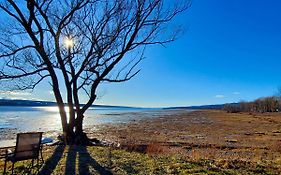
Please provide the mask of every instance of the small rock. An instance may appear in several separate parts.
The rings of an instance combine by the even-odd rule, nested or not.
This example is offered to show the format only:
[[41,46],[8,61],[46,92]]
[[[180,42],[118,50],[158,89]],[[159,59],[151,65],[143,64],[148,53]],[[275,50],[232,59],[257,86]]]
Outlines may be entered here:
[[205,137],[203,136],[199,135],[195,137],[198,139],[203,139]]
[[266,135],[266,133],[264,132],[255,132],[255,134],[262,135]]
[[226,139],[226,142],[233,143],[235,143],[239,141],[235,139],[234,139]]

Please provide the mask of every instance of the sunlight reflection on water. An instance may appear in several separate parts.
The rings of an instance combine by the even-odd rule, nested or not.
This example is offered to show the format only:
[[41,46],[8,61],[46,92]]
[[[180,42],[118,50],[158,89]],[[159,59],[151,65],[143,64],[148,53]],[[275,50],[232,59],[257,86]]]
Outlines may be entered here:
[[[43,111],[52,112],[58,113],[59,112],[59,108],[56,106],[49,106],[45,107],[34,107],[32,108],[38,109]],[[64,108],[66,112],[67,111],[69,110],[69,107],[66,107]]]
[[[15,129],[20,132],[35,131],[53,131],[51,130],[61,131],[61,121],[58,110],[58,107],[54,106],[42,107],[20,107],[4,106],[0,106],[0,130],[7,129]],[[150,109],[128,108],[91,108],[85,113],[84,126],[90,126],[103,124],[108,123],[125,123],[134,120],[147,117],[146,111],[156,111]],[[64,109],[68,112],[68,106]]]

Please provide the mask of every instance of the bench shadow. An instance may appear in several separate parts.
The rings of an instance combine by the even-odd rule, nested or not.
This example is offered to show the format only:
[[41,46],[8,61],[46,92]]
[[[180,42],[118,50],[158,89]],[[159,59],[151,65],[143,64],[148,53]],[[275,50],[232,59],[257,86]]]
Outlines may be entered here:
[[52,174],[59,162],[63,155],[65,147],[65,145],[59,145],[55,148],[54,152],[51,157],[46,160],[42,168],[39,170],[38,175],[48,175]]
[[[69,151],[67,155],[66,165],[65,174],[69,175],[71,174],[75,175],[76,174],[90,175],[91,174],[110,175],[112,175],[112,172],[106,167],[101,166],[90,154],[85,146],[70,146],[69,149]],[[78,167],[78,173],[76,172],[75,167]],[[77,159],[78,156],[78,161],[76,161]]]

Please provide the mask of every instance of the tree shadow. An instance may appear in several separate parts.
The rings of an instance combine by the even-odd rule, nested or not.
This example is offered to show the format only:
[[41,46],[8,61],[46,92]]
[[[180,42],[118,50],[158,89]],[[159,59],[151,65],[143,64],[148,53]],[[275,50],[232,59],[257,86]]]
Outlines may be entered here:
[[55,169],[63,155],[65,147],[65,145],[59,145],[55,148],[54,152],[51,157],[46,160],[43,166],[39,172],[38,171],[38,175],[48,175],[52,174],[52,173]]
[[65,170],[63,165],[61,165],[61,171],[65,171],[65,175],[74,175],[79,174],[88,175],[93,174],[108,175],[112,175],[112,172],[107,168],[111,166],[112,162],[111,161],[111,150],[108,157],[109,161],[108,167],[101,166],[91,155],[88,151],[86,146],[74,146],[76,145],[69,146],[68,152],[64,154],[65,150],[65,146],[64,145],[60,145],[55,148],[55,149],[51,157],[48,158],[45,162],[42,168],[38,171],[38,175],[51,175],[57,167],[59,163],[59,161],[64,157],[62,156],[66,156],[65,166]]
[[66,162],[65,174],[73,174],[75,175],[76,173],[76,156],[77,158],[76,146],[70,145],[68,151],[66,160],[65,164]]
[[[100,165],[90,154],[85,146],[70,146],[69,151],[67,156],[65,174],[69,175],[72,174],[76,175],[75,174],[77,173],[75,169],[75,167],[78,166],[78,174],[88,175],[92,174],[111,175],[112,175],[112,172],[107,168]],[[76,160],[78,156],[78,164],[76,165]]]

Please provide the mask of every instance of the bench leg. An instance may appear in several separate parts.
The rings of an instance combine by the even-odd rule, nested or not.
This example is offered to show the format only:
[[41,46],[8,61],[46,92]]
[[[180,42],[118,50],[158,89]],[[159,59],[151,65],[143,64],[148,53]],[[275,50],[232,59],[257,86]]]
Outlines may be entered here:
[[5,157],[5,159],[4,170],[3,175],[7,174],[6,173],[7,160]]
[[12,168],[12,175],[14,174],[14,165],[15,163],[13,161]]
[[42,147],[40,151],[41,157],[41,159],[44,164],[44,161],[42,151],[43,148]]

